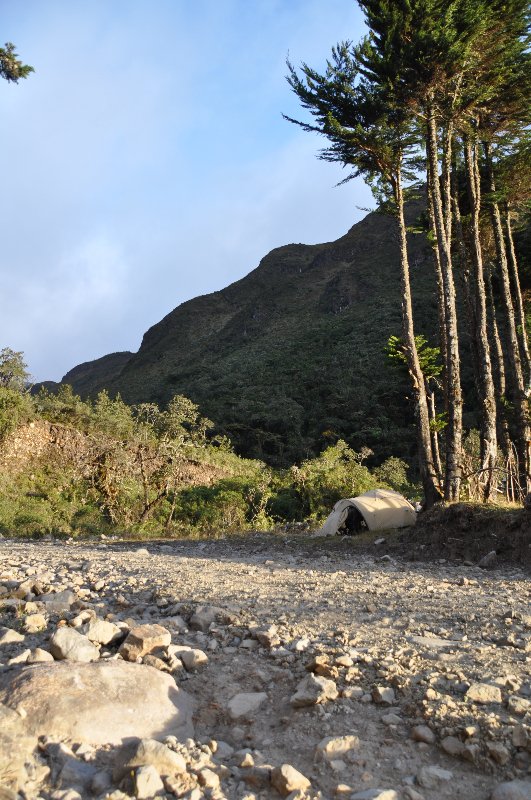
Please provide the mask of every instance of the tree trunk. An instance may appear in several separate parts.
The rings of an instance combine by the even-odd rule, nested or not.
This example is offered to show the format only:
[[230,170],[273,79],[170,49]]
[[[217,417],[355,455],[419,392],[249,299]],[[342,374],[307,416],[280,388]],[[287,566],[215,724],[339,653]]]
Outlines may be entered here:
[[506,383],[504,353],[498,326],[491,279],[490,275],[487,275],[486,282],[489,313],[489,337],[492,344],[491,354],[493,363],[493,374],[497,411],[498,438],[504,455],[506,459],[511,457],[513,448],[510,435],[506,405]]
[[519,277],[518,267],[512,232],[511,215],[511,211],[507,202],[505,205],[505,227],[507,242],[509,271],[512,284],[512,295],[515,300],[515,312],[522,364],[524,383],[528,397],[531,391],[531,360],[528,342],[525,313]]
[[430,424],[431,442],[433,456],[434,466],[437,478],[438,485],[441,486],[443,482],[443,476],[442,465],[440,457],[439,441],[439,437],[436,423],[437,419],[435,397],[435,390],[430,390],[427,381],[426,384],[426,393],[428,405],[429,420]]
[[448,400],[448,421],[446,433],[445,499],[450,500],[459,500],[462,464],[462,395],[460,375],[460,363],[454,279],[452,270],[450,246],[447,235],[438,176],[438,155],[437,132],[433,99],[429,97],[427,120],[427,151],[429,166],[430,189],[433,199],[436,234],[442,273],[446,331],[445,376]]
[[512,299],[508,264],[500,212],[495,196],[496,189],[493,170],[491,146],[489,142],[484,142],[486,174],[490,196],[490,211],[498,265],[500,274],[501,294],[506,320],[507,335],[510,347],[510,356],[508,360],[512,385],[516,427],[516,446],[519,464],[519,477],[520,491],[522,500],[531,490],[531,432],[529,424],[527,396],[526,395],[514,309]]
[[[430,188],[430,181],[428,177],[427,200],[428,214],[432,239],[432,248],[436,277],[438,308],[439,346],[442,354],[445,354],[447,350],[446,331],[445,310],[442,273],[435,223],[435,214],[432,194]],[[447,410],[447,401],[445,396],[445,410]],[[427,165],[427,173],[429,176],[429,162]]]
[[471,251],[474,267],[476,342],[479,362],[477,371],[481,417],[480,465],[483,488],[483,498],[485,502],[492,499],[495,487],[497,452],[496,407],[490,350],[488,338],[487,309],[485,282],[480,235],[480,218],[481,194],[477,156],[477,145],[467,137],[464,145],[467,185],[470,207],[470,227]]
[[477,325],[473,279],[470,262],[465,241],[459,201],[459,190],[455,163],[452,170],[452,207],[455,224],[455,236],[457,245],[458,265],[463,287],[467,312],[467,330],[470,347],[475,386],[479,397],[481,392],[480,387],[479,365],[480,361],[478,353],[477,340]]
[[408,370],[411,378],[414,397],[419,447],[419,457],[421,478],[423,486],[426,509],[441,499],[433,457],[428,407],[426,395],[424,378],[420,365],[415,339],[413,317],[406,229],[404,214],[404,206],[403,193],[400,172],[393,183],[393,187],[397,210],[399,233],[402,301],[402,331]]

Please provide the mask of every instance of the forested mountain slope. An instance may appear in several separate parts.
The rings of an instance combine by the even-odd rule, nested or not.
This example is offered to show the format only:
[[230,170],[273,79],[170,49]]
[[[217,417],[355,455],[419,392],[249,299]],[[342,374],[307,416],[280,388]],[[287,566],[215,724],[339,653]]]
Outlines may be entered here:
[[[396,454],[406,457],[415,449],[415,438],[408,410],[406,376],[388,361],[384,348],[390,334],[400,335],[400,295],[397,244],[393,218],[372,212],[336,242],[314,245],[292,244],[272,250],[250,274],[223,290],[185,302],[145,333],[139,352],[128,359],[113,378],[101,376],[101,359],[95,362],[91,379],[89,363],[73,370],[62,380],[84,395],[107,387],[112,392],[119,391],[126,402],[153,401],[164,403],[177,392],[189,397],[216,423],[218,430],[229,435],[239,452],[280,465],[294,463],[341,437],[358,449],[367,445],[380,457]],[[425,333],[435,345],[436,298],[430,247],[424,235],[411,235],[410,251],[418,333]],[[407,208],[411,225],[422,211],[422,203],[414,202]]]

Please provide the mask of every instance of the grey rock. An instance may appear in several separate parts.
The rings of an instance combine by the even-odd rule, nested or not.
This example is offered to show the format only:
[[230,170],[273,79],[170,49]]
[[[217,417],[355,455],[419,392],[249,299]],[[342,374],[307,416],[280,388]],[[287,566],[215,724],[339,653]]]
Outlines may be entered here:
[[148,766],[155,768],[159,775],[177,775],[186,772],[186,762],[182,755],[173,751],[166,745],[154,739],[137,739],[124,745],[116,757],[113,773],[114,780],[118,781],[134,768]]
[[203,632],[208,632],[212,624],[216,623],[218,616],[223,618],[226,614],[223,609],[212,606],[199,606],[190,619],[190,629]]
[[83,761],[80,761],[73,757],[66,758],[59,777],[60,784],[66,788],[74,787],[87,789],[91,786],[96,773],[97,769],[94,765]]
[[290,700],[292,706],[296,708],[314,705],[323,703],[329,700],[335,700],[338,696],[338,692],[337,687],[334,681],[323,677],[310,674],[297,685],[297,690]]
[[521,780],[514,780],[497,785],[491,795],[491,800],[531,800],[531,781]]
[[228,709],[231,719],[236,720],[248,717],[253,714],[262,706],[267,702],[268,698],[267,694],[262,691],[257,693],[240,693],[234,696],[228,703]]
[[465,697],[475,703],[481,704],[500,703],[502,702],[502,697],[500,687],[485,683],[475,683],[470,686],[465,695]]
[[15,630],[10,628],[2,627],[0,630],[0,645],[4,645],[18,643],[24,641],[24,636]]
[[417,783],[424,788],[431,789],[437,788],[441,783],[449,781],[453,778],[453,773],[449,771],[434,765],[421,767],[416,776]]
[[94,774],[91,785],[91,790],[94,795],[99,795],[104,793],[108,791],[112,785],[112,776],[108,771],[104,770],[99,770]]
[[283,797],[287,797],[291,792],[302,791],[306,790],[311,786],[311,782],[301,773],[292,766],[288,764],[284,764],[273,769],[271,775],[271,784]]
[[465,745],[456,737],[452,736],[448,736],[443,738],[441,742],[441,749],[446,753],[454,757],[459,757],[463,756],[465,749]]
[[147,800],[163,793],[164,789],[164,785],[155,767],[149,765],[147,766],[139,767],[136,771],[134,783],[135,787],[135,797],[139,800]]
[[67,738],[80,743],[97,744],[121,744],[124,738],[174,734],[179,737],[189,736],[193,729],[191,722],[192,704],[190,697],[176,686],[172,677],[147,666],[112,660],[85,664],[64,661],[23,667],[15,672],[0,673],[0,702],[14,709],[21,706],[31,712],[24,721],[27,735]]
[[488,568],[492,566],[496,563],[497,559],[497,554],[495,550],[492,550],[484,556],[481,559],[478,563],[478,566],[484,569]]
[[108,621],[100,619],[96,617],[89,620],[80,630],[91,642],[106,645],[122,637],[123,633],[120,627]]
[[373,688],[371,695],[374,702],[379,704],[388,705],[393,705],[396,701],[394,690],[390,687],[381,686],[377,686]]
[[43,595],[38,599],[42,602],[45,603],[47,612],[54,614],[62,614],[69,611],[77,599],[76,595],[70,590],[65,590],[60,592]]
[[413,727],[411,731],[411,737],[414,741],[421,742],[428,744],[433,744],[437,738],[434,733],[427,725],[419,725]]
[[99,650],[87,638],[71,628],[63,626],[56,630],[50,640],[50,651],[55,659],[87,663],[99,660]]
[[30,654],[27,660],[27,664],[36,663],[53,662],[54,660],[53,656],[50,652],[45,650],[41,648],[35,648]]
[[119,649],[119,652],[125,660],[133,662],[145,655],[159,648],[168,646],[171,642],[171,633],[162,626],[158,624],[145,624],[133,628],[129,633],[126,639]]

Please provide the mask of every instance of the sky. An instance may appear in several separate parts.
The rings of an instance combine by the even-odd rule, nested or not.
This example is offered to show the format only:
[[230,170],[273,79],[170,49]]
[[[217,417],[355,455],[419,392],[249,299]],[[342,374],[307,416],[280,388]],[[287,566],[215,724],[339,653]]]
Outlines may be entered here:
[[316,243],[338,239],[374,205],[369,189],[359,179],[338,187],[346,172],[315,157],[326,141],[285,121],[281,116],[305,117],[286,80],[286,59],[322,69],[334,43],[347,39],[360,40],[364,21],[354,0],[25,0],[0,0],[1,42],[13,42],[21,59],[36,71],[16,85],[0,80],[0,166],[3,184],[0,223],[0,346],[23,352],[33,380],[58,380],[73,366],[115,351],[139,349],[143,333],[183,301],[221,289],[252,271],[272,248],[293,242]]

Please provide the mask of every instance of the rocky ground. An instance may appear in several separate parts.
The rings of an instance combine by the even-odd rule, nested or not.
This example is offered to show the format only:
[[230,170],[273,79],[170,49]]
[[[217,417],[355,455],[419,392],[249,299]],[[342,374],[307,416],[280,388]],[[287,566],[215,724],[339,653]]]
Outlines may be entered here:
[[522,564],[499,564],[493,554],[482,563],[444,560],[435,553],[431,562],[402,562],[382,536],[358,550],[355,542],[253,534],[248,539],[137,544],[106,541],[87,543],[0,541],[0,800],[156,797],[221,800],[225,798],[351,798],[359,800],[531,800],[531,586]]

